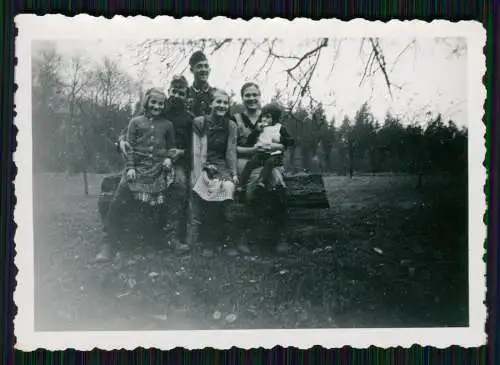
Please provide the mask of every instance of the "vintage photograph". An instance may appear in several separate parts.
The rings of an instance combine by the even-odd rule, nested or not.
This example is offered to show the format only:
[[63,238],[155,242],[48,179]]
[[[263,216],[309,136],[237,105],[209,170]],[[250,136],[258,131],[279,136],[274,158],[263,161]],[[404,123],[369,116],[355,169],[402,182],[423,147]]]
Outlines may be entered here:
[[[470,53],[483,46],[462,35],[340,35],[300,37],[271,36],[263,38],[232,36],[230,31],[223,37],[176,34],[115,39],[99,33],[91,37],[29,37],[29,89],[22,92],[30,106],[32,240],[33,274],[33,323],[35,332],[150,331],[329,329],[467,328],[471,322],[471,246],[483,254],[480,236],[471,238],[471,193],[484,200],[482,191],[471,192],[471,134],[480,135],[482,114],[471,114],[471,87],[479,87],[481,79],[471,86],[469,67],[480,55]],[[475,211],[474,222],[481,222],[482,211]],[[478,94],[477,105],[482,111],[482,100]]]

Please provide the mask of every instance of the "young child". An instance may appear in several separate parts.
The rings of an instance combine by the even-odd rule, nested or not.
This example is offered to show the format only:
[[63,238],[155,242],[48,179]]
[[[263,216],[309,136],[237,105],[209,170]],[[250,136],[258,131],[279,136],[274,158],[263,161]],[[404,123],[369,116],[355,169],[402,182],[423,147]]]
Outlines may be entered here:
[[127,155],[126,173],[129,187],[136,199],[154,206],[164,204],[166,191],[174,179],[173,161],[176,157],[174,128],[172,122],[165,119],[164,114],[167,97],[161,90],[153,88],[146,91],[142,113],[130,121],[127,132],[127,138],[133,151]]
[[[263,166],[259,179],[259,186],[263,187],[267,187],[274,167],[282,165],[282,160],[283,150],[293,144],[293,140],[285,128],[280,122],[282,112],[280,107],[275,104],[268,104],[261,110],[261,120],[257,125],[255,130],[248,138],[248,143],[253,145],[258,149],[252,157],[246,164],[240,176],[240,186],[238,191],[242,191],[248,182],[252,170],[258,167]],[[285,188],[286,186],[282,178],[277,184]]]

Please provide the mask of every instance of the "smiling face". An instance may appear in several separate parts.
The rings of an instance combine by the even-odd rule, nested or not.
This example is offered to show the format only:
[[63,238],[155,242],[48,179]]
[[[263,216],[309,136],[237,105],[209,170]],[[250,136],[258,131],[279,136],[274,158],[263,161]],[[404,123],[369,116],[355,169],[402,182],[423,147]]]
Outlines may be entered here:
[[214,94],[214,98],[211,104],[212,115],[216,116],[221,117],[226,115],[229,109],[229,96],[223,93],[218,92]]
[[243,90],[242,95],[242,100],[244,105],[246,109],[251,110],[255,110],[260,108],[260,100],[261,96],[260,91],[256,86],[252,85]]
[[272,115],[268,113],[264,113],[266,114],[262,114],[261,119],[261,126],[264,127],[268,126],[273,125],[273,122]]
[[208,82],[208,78],[210,73],[210,67],[208,61],[204,60],[197,63],[193,65],[190,69],[194,76],[195,82],[201,82],[205,83]]
[[148,109],[150,115],[154,117],[156,117],[160,115],[163,111],[165,107],[165,104],[166,100],[165,96],[158,93],[153,93],[149,98],[147,104],[147,111]]
[[170,88],[168,92],[169,98],[169,104],[175,107],[180,107],[184,105],[187,95],[187,89],[188,88],[175,86]]
[[186,99],[187,93],[187,88],[179,87],[171,87],[168,92],[170,98],[173,98],[184,101]]

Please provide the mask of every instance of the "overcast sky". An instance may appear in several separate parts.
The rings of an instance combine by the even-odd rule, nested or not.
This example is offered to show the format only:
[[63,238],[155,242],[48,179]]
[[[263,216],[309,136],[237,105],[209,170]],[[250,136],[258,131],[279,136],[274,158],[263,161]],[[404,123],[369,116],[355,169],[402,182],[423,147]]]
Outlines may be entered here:
[[[467,53],[463,52],[457,55],[452,52],[457,39],[447,39],[443,42],[437,42],[436,39],[420,38],[400,56],[400,52],[413,40],[409,39],[382,39],[381,42],[389,72],[390,82],[402,87],[393,89],[393,99],[389,94],[382,73],[378,73],[359,85],[370,49],[369,43],[365,42],[364,50],[360,50],[361,39],[331,39],[329,48],[324,49],[311,83],[311,87],[314,98],[323,102],[329,119],[335,117],[337,125],[346,114],[352,118],[363,102],[368,101],[375,118],[382,122],[386,112],[389,111],[406,119],[415,118],[425,119],[425,112],[430,111],[434,114],[441,112],[446,120],[453,119],[459,126],[467,126],[466,108],[467,104]],[[242,71],[242,65],[250,49],[238,59],[240,44],[235,41],[208,57],[212,70],[210,77],[210,83],[215,86],[234,91],[239,99],[239,90],[244,81],[255,80],[261,85],[263,102],[268,101],[275,93],[276,88],[284,89],[285,94],[292,89],[291,85],[286,86],[285,69],[293,65],[297,60],[276,60],[267,74],[255,75],[265,61],[266,55],[263,51],[256,52],[252,59]],[[135,65],[137,60],[129,42],[106,40],[57,40],[55,44],[60,53],[69,56],[78,53],[95,61],[107,56],[118,61],[121,67],[132,76],[144,80],[144,87],[153,86],[166,87],[165,65],[160,62],[160,56],[154,54],[146,68]],[[314,47],[316,40],[277,42],[275,52],[284,55],[301,55]],[[170,74],[184,71],[188,60],[183,64],[179,64]],[[191,83],[192,77],[188,69],[183,72]],[[40,46],[34,45],[34,51]]]

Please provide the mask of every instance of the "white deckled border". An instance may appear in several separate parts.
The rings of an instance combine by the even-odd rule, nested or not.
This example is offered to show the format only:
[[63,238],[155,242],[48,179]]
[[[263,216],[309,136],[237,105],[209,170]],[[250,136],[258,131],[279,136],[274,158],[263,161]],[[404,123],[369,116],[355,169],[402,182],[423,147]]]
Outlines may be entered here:
[[[296,19],[292,21],[281,19],[253,19],[249,21],[227,19],[222,17],[206,20],[196,17],[177,20],[170,17],[147,18],[142,16],[132,17],[115,16],[111,19],[81,15],[70,17],[59,15],[39,16],[24,14],[16,17],[15,21],[19,31],[16,41],[16,55],[18,62],[15,72],[15,81],[18,87],[15,97],[17,116],[14,121],[19,130],[17,138],[18,145],[14,157],[18,172],[15,182],[17,202],[14,214],[18,226],[15,237],[16,251],[15,264],[18,270],[14,299],[19,311],[14,321],[17,340],[16,348],[27,351],[43,348],[50,350],[73,348],[80,350],[103,349],[134,349],[138,347],[168,349],[180,346],[189,349],[209,347],[224,349],[234,346],[242,348],[264,347],[271,348],[277,345],[309,348],[317,344],[328,348],[349,345],[356,348],[401,346],[408,347],[414,344],[429,345],[441,348],[453,345],[473,347],[485,344],[486,308],[484,304],[486,289],[485,275],[486,266],[482,259],[487,229],[482,220],[487,206],[483,189],[486,179],[486,169],[482,166],[485,155],[483,111],[486,90],[481,81],[486,69],[484,51],[486,32],[480,23],[469,21],[454,23],[438,20],[429,23],[422,21],[391,21],[387,23],[358,19],[350,21]],[[93,38],[122,39],[169,38],[269,38],[368,37],[466,37],[468,46],[468,74],[469,166],[469,293],[470,327],[459,328],[347,329],[186,331],[138,332],[34,332],[34,283],[31,105],[31,39]]]

